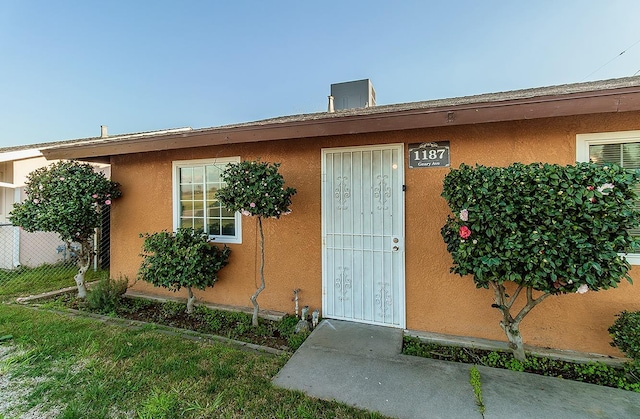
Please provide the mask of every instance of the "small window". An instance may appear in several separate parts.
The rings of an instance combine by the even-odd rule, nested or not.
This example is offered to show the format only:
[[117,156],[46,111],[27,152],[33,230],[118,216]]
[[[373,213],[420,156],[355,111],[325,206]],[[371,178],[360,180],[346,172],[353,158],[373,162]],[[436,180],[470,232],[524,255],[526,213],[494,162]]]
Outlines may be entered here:
[[[626,168],[633,169],[640,169],[640,131],[625,131],[623,132],[617,132],[586,134],[581,134],[577,135],[577,161],[589,161],[600,165],[604,165],[608,163],[613,163]],[[630,254],[626,256],[630,263],[634,265],[640,265],[640,254]],[[633,236],[640,237],[640,228],[629,231]],[[640,187],[636,185],[636,192],[640,197]],[[637,201],[635,206],[640,209],[640,201]]]
[[203,231],[214,241],[224,243],[241,243],[241,214],[229,211],[215,198],[216,191],[226,185],[221,179],[221,174],[229,163],[236,163],[240,161],[239,157],[207,160],[179,161],[173,162],[174,229],[181,228],[191,228]]

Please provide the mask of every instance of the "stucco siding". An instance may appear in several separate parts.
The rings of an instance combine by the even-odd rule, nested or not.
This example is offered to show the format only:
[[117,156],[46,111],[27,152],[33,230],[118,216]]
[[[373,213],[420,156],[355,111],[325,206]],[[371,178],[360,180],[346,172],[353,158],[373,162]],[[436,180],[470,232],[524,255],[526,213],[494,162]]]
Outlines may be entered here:
[[[503,166],[516,162],[529,163],[538,161],[563,164],[575,163],[576,134],[640,129],[640,112],[629,113],[555,118],[366,134],[228,145],[126,155],[112,157],[112,178],[122,185],[123,196],[112,207],[111,266],[112,276],[125,275],[133,282],[140,264],[141,233],[172,229],[172,161],[239,156],[244,160],[258,159],[283,163],[280,170],[288,184],[299,191],[293,198],[292,214],[280,220],[265,220],[266,262],[266,288],[259,298],[261,308],[293,312],[293,289],[300,288],[300,304],[320,309],[322,300],[321,225],[321,148],[400,143],[414,143],[449,140],[451,148],[451,167],[458,167],[461,163]],[[406,324],[409,329],[501,340],[505,340],[499,325],[499,312],[491,307],[493,295],[490,291],[476,289],[470,277],[463,278],[449,273],[451,261],[439,232],[449,212],[441,195],[443,179],[449,168],[409,169],[405,160],[405,185]],[[607,330],[622,309],[640,310],[640,285],[631,286],[625,282],[619,289],[584,294],[550,297],[532,311],[522,323],[523,336],[526,344],[614,355],[621,354],[609,345]],[[200,299],[224,304],[250,306],[249,296],[254,292],[259,278],[259,253],[255,219],[243,217],[242,244],[232,246],[231,263],[221,271],[219,282],[211,289],[195,292]],[[171,294],[139,281],[134,285],[137,290],[157,294]],[[632,276],[638,278],[640,269],[633,269]]]

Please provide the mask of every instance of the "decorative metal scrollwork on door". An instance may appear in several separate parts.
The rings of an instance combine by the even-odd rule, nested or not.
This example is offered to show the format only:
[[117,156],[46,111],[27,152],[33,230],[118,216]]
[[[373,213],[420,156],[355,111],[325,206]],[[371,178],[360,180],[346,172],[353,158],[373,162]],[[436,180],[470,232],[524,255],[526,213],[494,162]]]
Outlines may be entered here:
[[337,267],[338,272],[339,271],[338,275],[335,280],[335,285],[337,293],[337,298],[341,301],[348,300],[347,295],[351,289],[351,279],[348,274],[349,268],[343,267]]
[[334,190],[334,194],[337,201],[337,210],[345,210],[349,207],[347,204],[351,195],[351,191],[349,185],[348,177],[344,176],[340,176],[336,178],[337,187]]
[[378,293],[375,294],[375,299],[376,305],[380,308],[382,316],[388,311],[390,310],[393,304],[393,301],[391,293],[387,288],[390,285],[385,282],[379,282],[376,284],[380,287]]
[[391,187],[387,185],[388,175],[378,175],[377,178],[378,182],[378,186],[374,188],[374,196],[378,201],[378,210],[388,210],[387,202],[391,197],[392,191]]

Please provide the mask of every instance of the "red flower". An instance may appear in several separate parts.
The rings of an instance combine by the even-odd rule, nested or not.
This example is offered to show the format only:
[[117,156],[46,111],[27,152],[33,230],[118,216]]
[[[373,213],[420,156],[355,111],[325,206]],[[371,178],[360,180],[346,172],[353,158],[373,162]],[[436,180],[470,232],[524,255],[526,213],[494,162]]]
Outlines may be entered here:
[[471,233],[470,229],[466,226],[461,226],[459,230],[459,234],[462,239],[467,239],[469,236],[470,238]]
[[587,186],[587,187],[586,189],[590,191],[594,190],[594,186]]

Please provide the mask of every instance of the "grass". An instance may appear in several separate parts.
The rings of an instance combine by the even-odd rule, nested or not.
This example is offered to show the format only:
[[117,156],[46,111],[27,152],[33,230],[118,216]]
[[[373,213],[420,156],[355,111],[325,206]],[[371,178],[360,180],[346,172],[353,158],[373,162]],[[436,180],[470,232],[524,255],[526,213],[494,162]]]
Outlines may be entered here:
[[0,377],[9,377],[13,391],[21,391],[19,411],[0,412],[0,417],[15,417],[37,406],[39,412],[55,412],[54,418],[100,418],[123,417],[154,418],[204,418],[209,417],[232,418],[257,417],[290,418],[380,418],[377,414],[355,409],[338,403],[311,399],[301,393],[275,388],[271,383],[272,378],[287,360],[286,356],[275,356],[243,351],[221,344],[206,344],[160,334],[151,329],[133,331],[107,325],[92,319],[70,318],[65,315],[0,303],[0,336],[13,336],[0,344],[0,351],[5,350],[5,356],[0,359]]
[[[13,297],[24,295],[35,294],[66,287],[75,286],[74,275],[78,272],[78,268],[74,265],[66,264],[55,264],[51,265],[44,265],[34,268],[21,267],[13,270],[0,270],[0,301],[6,301]],[[90,281],[104,276],[105,271],[97,271],[89,270],[86,274],[85,280]]]
[[486,408],[483,401],[482,390],[482,386],[480,373],[475,365],[470,369],[470,384],[472,388],[474,393],[474,397],[480,413],[484,415]]

